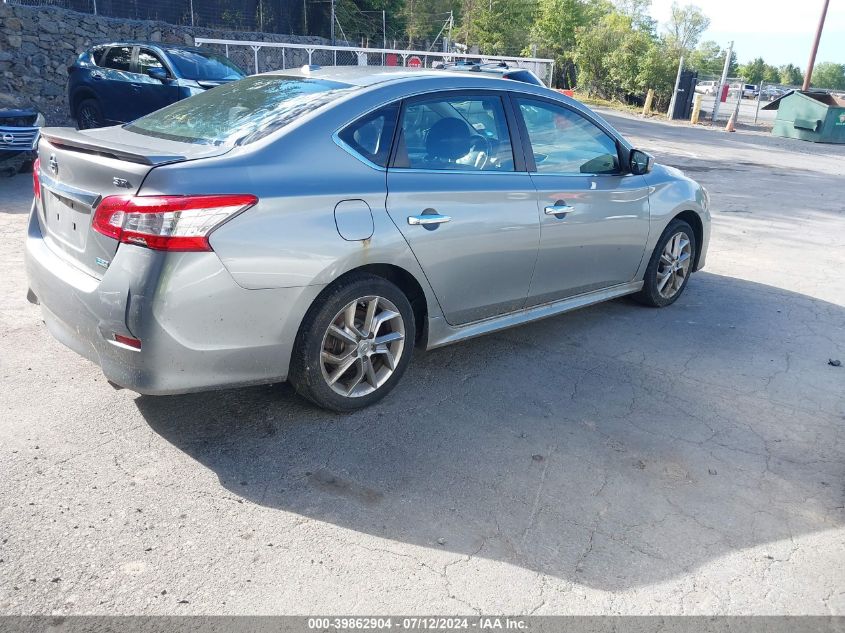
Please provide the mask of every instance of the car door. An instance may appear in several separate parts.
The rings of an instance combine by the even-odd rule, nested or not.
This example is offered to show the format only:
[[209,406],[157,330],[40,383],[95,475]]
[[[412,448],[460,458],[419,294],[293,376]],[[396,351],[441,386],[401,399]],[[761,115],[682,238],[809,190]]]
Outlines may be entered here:
[[132,82],[135,76],[132,72],[132,46],[112,46],[104,55],[100,68],[91,72],[92,83],[98,98],[104,118],[111,122],[125,122],[134,118],[129,115],[133,102],[133,93]]
[[525,167],[521,151],[514,153],[515,119],[501,93],[472,91],[448,91],[412,98],[403,103],[395,146],[387,177],[387,211],[408,242],[433,289],[448,322],[457,325],[516,310],[524,306],[537,253],[539,230],[536,208],[536,192]]
[[135,67],[136,71],[132,85],[135,97],[130,109],[132,119],[140,117],[162,108],[178,100],[179,92],[178,86],[171,81],[163,82],[148,75],[148,69],[159,68],[165,71],[170,79],[173,80],[173,73],[159,56],[150,49],[139,47]]
[[619,146],[610,133],[577,111],[558,102],[515,94],[514,105],[527,146],[525,152],[530,174],[536,188],[541,231],[539,253],[527,305],[536,305],[632,281],[643,256],[649,230],[649,189],[644,179],[621,168]]

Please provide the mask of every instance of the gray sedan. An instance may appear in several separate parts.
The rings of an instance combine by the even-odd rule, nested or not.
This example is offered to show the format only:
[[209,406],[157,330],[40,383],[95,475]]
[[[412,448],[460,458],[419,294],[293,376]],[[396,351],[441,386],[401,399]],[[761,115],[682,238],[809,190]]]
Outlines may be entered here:
[[40,303],[48,330],[63,343],[100,365],[110,383],[146,394],[167,394],[289,380],[299,393],[322,407],[344,412],[368,405],[390,392],[405,371],[415,347],[429,349],[625,295],[657,308],[674,302],[704,263],[711,229],[707,194],[698,184],[633,147],[599,116],[575,101],[546,88],[472,73],[312,67],[250,77],[177,103],[123,126],[84,131],[48,127],[42,131],[26,249],[30,301]]

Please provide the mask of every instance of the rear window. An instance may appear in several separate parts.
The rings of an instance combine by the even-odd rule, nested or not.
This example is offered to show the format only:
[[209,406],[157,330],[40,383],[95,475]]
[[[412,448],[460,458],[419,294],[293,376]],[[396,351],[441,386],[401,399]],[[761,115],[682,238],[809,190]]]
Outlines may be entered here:
[[244,77],[245,73],[226,58],[212,53],[181,49],[167,49],[167,55],[181,77],[185,79],[204,81],[215,81],[236,80]]
[[126,125],[129,131],[149,136],[189,143],[214,145],[250,143],[288,124],[298,117],[331,102],[357,88],[348,84],[320,79],[264,75],[252,77],[226,84],[173,104]]

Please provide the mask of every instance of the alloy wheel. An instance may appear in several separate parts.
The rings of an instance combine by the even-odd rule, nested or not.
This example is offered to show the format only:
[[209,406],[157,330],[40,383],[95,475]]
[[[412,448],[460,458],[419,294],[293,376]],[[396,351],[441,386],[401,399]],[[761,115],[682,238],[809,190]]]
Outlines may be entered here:
[[338,312],[326,330],[322,341],[320,362],[323,378],[333,391],[345,397],[360,397],[371,393],[383,385],[394,373],[404,350],[405,328],[404,320],[395,305],[384,297],[366,296],[351,302]]
[[98,125],[98,115],[93,106],[88,105],[84,105],[80,108],[78,117],[79,119],[79,127],[82,129],[87,129],[96,128]]
[[660,295],[666,299],[671,299],[680,291],[688,275],[691,262],[692,250],[691,242],[687,234],[681,231],[673,235],[667,242],[661,254],[657,270],[657,288]]

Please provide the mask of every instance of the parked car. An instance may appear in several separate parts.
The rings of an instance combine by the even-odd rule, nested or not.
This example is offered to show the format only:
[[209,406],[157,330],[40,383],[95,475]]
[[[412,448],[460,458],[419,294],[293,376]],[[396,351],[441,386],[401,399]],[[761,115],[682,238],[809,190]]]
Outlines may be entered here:
[[488,75],[347,67],[278,72],[253,76],[182,101],[123,126],[96,130],[49,128],[42,131],[26,245],[29,300],[40,304],[48,329],[58,340],[99,364],[110,382],[145,394],[166,394],[289,380],[299,393],[322,407],[344,412],[372,404],[393,388],[408,366],[415,346],[430,349],[628,294],[649,306],[669,306],[681,296],[692,273],[704,266],[710,232],[709,197],[700,185],[633,146],[596,113],[554,90]]
[[741,98],[752,99],[756,99],[758,95],[758,86],[754,84],[749,84],[735,83],[730,85],[730,92],[736,95],[740,95]]
[[761,99],[768,101],[772,101],[781,97],[786,94],[787,90],[775,86],[767,85],[762,89],[761,94]]
[[476,72],[492,74],[507,79],[516,80],[541,86],[545,86],[544,82],[535,74],[530,70],[524,68],[511,66],[504,62],[488,63],[484,63],[466,60],[462,60],[457,62],[439,64],[436,68],[449,71],[468,72]]
[[37,109],[24,101],[9,94],[0,94],[0,171],[6,172],[10,174],[16,173],[31,164],[35,157],[34,150],[40,128],[44,125],[45,121],[43,114]]
[[199,48],[161,44],[123,42],[95,46],[83,52],[68,70],[68,100],[71,116],[81,130],[131,121],[168,105],[216,86],[243,78],[246,74],[227,58]]
[[695,88],[695,92],[701,93],[707,95],[711,95],[715,94],[718,88],[719,81],[705,80],[697,82]]

